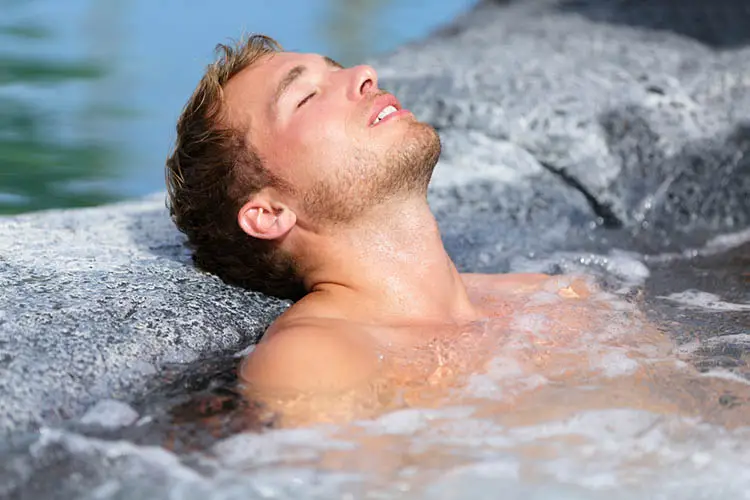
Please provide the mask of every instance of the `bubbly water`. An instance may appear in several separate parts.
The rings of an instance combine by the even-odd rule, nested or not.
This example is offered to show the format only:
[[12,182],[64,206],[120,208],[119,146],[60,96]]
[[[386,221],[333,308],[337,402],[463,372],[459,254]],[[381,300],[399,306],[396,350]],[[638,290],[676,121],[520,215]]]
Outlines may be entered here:
[[[110,429],[147,427],[152,417],[121,403],[104,401],[92,408],[81,420],[79,428],[49,429],[17,441],[2,453],[0,497],[120,499],[376,498],[475,499],[595,498],[734,499],[750,498],[750,417],[744,409],[750,402],[750,387],[745,378],[720,369],[699,373],[686,361],[698,345],[674,345],[640,314],[631,294],[649,278],[648,260],[636,254],[615,252],[607,255],[559,253],[543,261],[517,259],[513,271],[548,271],[551,265],[566,271],[605,275],[618,285],[594,294],[586,307],[608,312],[576,333],[553,329],[550,319],[562,299],[554,291],[567,283],[563,277],[551,289],[537,292],[530,303],[540,310],[515,312],[508,333],[498,341],[491,322],[484,325],[475,350],[493,348],[493,357],[485,369],[471,374],[446,399],[433,404],[395,409],[378,417],[342,425],[323,424],[303,428],[234,433],[200,449],[176,452],[130,440]],[[687,289],[660,296],[657,300],[709,314],[746,312],[750,306],[697,289]],[[695,252],[711,253],[747,243],[746,238],[726,238]],[[109,433],[86,432],[86,428],[109,428]],[[454,348],[472,349],[461,343]]]
[[[393,412],[373,421],[356,423],[344,429],[327,426],[306,429],[270,431],[264,434],[241,434],[225,439],[203,454],[179,457],[161,448],[93,439],[61,431],[45,430],[31,448],[36,456],[48,455],[65,464],[64,469],[37,470],[30,481],[44,498],[173,498],[177,499],[304,498],[475,498],[625,498],[738,499],[750,497],[750,430],[742,428],[731,430],[690,419],[631,409],[583,410],[567,417],[532,425],[503,426],[489,418],[475,417],[471,407],[450,407],[437,410],[410,409]],[[30,464],[19,458],[4,466],[27,471]],[[52,484],[47,474],[76,471],[61,481],[59,474]]]

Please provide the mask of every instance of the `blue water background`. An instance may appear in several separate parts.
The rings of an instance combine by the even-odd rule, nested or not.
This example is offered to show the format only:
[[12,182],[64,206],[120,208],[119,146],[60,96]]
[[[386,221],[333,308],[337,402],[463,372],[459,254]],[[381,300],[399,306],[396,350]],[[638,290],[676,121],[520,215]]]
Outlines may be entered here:
[[[55,85],[14,84],[0,87],[0,92],[45,108],[47,132],[63,142],[85,139],[88,143],[105,144],[116,152],[99,173],[83,174],[71,183],[82,190],[101,185],[117,197],[132,198],[164,189],[164,160],[174,139],[174,126],[179,113],[212,56],[215,45],[246,33],[265,33],[279,40],[287,50],[323,53],[348,64],[355,64],[421,37],[471,8],[477,0],[221,0],[210,2],[194,0],[29,0],[25,4],[19,0],[0,0],[0,9],[7,11],[6,24],[36,24],[46,26],[54,34],[48,39],[37,41],[14,38],[4,40],[0,51],[16,54],[40,55],[49,60],[97,61],[104,69],[103,76],[83,81],[61,82]],[[3,179],[26,174],[22,171],[10,171],[6,164],[0,180],[0,199],[4,195]]]

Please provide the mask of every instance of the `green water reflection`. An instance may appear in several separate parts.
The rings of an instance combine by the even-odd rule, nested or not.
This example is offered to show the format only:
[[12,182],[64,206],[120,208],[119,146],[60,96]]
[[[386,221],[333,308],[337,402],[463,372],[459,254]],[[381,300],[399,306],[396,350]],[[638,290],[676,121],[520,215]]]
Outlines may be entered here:
[[[56,129],[62,113],[54,97],[59,89],[74,82],[91,82],[103,78],[108,71],[104,64],[86,60],[70,60],[33,53],[33,47],[53,46],[56,34],[45,26],[24,19],[22,11],[35,1],[0,0],[0,11],[14,14],[17,19],[14,24],[0,24],[0,89],[5,90],[0,97],[0,212],[6,214],[52,208],[90,206],[115,200],[118,196],[101,184],[116,177],[116,151],[104,143],[75,133],[61,134]],[[69,116],[64,119],[75,128],[76,121],[91,120],[94,109],[73,118]]]

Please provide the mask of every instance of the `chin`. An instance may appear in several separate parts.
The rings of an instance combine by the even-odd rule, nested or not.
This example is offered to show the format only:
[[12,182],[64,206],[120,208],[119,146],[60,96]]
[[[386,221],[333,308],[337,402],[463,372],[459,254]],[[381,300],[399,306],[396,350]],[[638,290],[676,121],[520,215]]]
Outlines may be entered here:
[[367,152],[362,152],[361,157],[367,159],[354,167],[341,172],[336,176],[322,178],[309,189],[303,200],[303,209],[310,219],[318,223],[348,224],[392,196],[398,194],[426,196],[432,173],[440,155],[441,145],[439,137],[435,129],[428,124],[414,120],[408,124],[408,128],[397,127],[398,133],[387,154],[376,159]]
[[394,174],[398,175],[398,183],[404,186],[407,190],[412,191],[426,192],[441,151],[441,143],[437,131],[429,124],[416,121],[410,124],[409,131],[403,135],[403,142],[401,147],[397,148],[398,152],[389,162],[395,170]]
[[430,165],[430,168],[434,168],[440,155],[442,146],[439,135],[434,127],[427,123],[423,122],[416,122],[412,125],[415,145],[418,149],[417,155],[425,165]]

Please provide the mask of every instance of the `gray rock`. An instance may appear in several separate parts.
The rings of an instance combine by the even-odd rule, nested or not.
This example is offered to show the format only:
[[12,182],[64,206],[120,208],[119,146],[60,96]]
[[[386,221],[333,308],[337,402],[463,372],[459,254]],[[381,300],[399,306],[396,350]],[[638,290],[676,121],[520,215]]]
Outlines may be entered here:
[[231,353],[255,341],[270,321],[288,306],[285,302],[224,285],[220,280],[196,271],[165,210],[162,195],[152,199],[101,208],[32,214],[0,220],[0,405],[0,431],[26,430],[81,415],[101,398],[128,400],[158,384],[169,366],[202,357]]
[[[521,2],[485,2],[433,36],[373,61],[384,87],[399,96],[405,106],[438,127],[445,147],[429,196],[448,249],[462,271],[495,272],[544,265],[549,272],[585,268],[621,286],[629,273],[644,276],[643,261],[652,271],[646,295],[654,314],[673,317],[676,308],[658,297],[700,285],[723,300],[747,303],[749,292],[738,270],[747,264],[747,237],[725,258],[708,240],[723,233],[745,234],[750,222],[750,27],[747,7],[725,2],[627,1],[530,0]],[[104,398],[130,402],[139,413],[158,416],[166,401],[183,401],[187,392],[209,387],[213,371],[224,373],[240,350],[255,342],[269,324],[289,303],[228,286],[195,270],[163,207],[163,195],[141,201],[92,209],[41,213],[0,219],[0,428],[8,437],[9,460],[0,469],[0,493],[54,498],[60,482],[46,472],[52,462],[60,475],[85,470],[85,479],[65,482],[66,496],[92,490],[101,498],[192,486],[198,474],[161,450],[79,436],[67,424]],[[706,366],[727,366],[746,376],[748,318],[735,311],[729,316],[691,316],[705,337],[716,336],[699,355]],[[119,459],[99,466],[109,452]],[[706,268],[695,271],[693,256]],[[40,425],[42,432],[23,435]]]
[[[594,212],[610,227],[627,227],[653,236],[656,241],[720,231],[735,231],[750,224],[750,114],[750,48],[719,51],[696,40],[669,32],[685,32],[681,23],[693,15],[724,19],[725,33],[742,31],[747,37],[747,7],[735,3],[736,16],[726,15],[727,2],[692,2],[687,16],[681,4],[614,0],[576,1],[521,1],[502,6],[489,0],[429,40],[408,46],[375,62],[384,87],[394,92],[411,111],[435,124],[446,138],[446,150],[436,176],[436,185],[441,185],[441,176],[460,184],[486,180],[513,191],[520,180],[528,184],[544,179],[541,169],[582,193]],[[639,17],[662,19],[664,31],[652,31],[633,27],[630,19]]]

